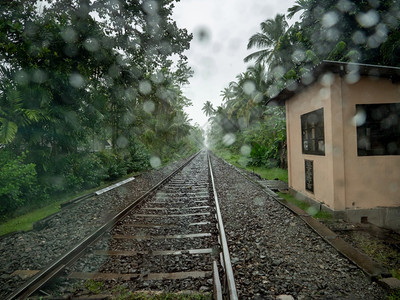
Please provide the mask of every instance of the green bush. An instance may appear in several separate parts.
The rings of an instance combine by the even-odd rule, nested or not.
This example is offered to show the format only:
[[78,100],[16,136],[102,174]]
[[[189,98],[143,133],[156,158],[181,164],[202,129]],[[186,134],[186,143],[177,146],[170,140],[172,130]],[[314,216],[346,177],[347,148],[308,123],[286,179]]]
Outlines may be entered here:
[[103,167],[107,170],[107,179],[111,181],[119,178],[127,174],[128,166],[122,155],[120,155],[116,154],[109,150],[104,150],[97,153],[98,158],[99,157]]
[[42,200],[46,198],[46,194],[42,192],[38,184],[37,175],[34,163],[23,163],[26,156],[25,154],[18,156],[4,150],[0,150],[0,213],[2,217],[10,214],[19,208],[26,204]]
[[127,172],[130,173],[138,171],[141,171],[149,168],[150,154],[147,149],[142,143],[135,139],[131,139],[128,148],[130,158],[129,159],[128,167]]
[[108,178],[108,169],[104,165],[100,157],[94,153],[82,152],[78,153],[59,155],[54,161],[54,167],[45,174],[42,178],[42,184],[47,187],[50,193],[54,195],[66,193],[71,193],[85,189],[95,187],[101,184],[104,180]]
[[99,186],[102,182],[108,178],[107,170],[105,166],[103,165],[101,160],[98,155],[92,153],[88,153],[83,156],[79,155],[76,159],[77,159],[77,164],[74,172],[76,176],[83,179],[82,186],[85,189],[94,187]]

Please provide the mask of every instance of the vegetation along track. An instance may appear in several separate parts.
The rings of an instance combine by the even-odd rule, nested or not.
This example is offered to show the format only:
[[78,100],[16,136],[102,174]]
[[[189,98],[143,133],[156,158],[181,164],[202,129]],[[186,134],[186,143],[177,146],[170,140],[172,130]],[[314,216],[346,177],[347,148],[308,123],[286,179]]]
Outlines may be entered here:
[[[24,298],[32,294],[37,296],[62,294],[66,292],[78,294],[70,288],[72,283],[76,286],[84,286],[83,281],[99,282],[103,290],[112,291],[119,285],[132,291],[141,290],[150,290],[174,292],[187,291],[207,293],[214,293],[214,297],[222,299],[223,293],[230,299],[237,299],[236,292],[220,213],[212,177],[211,164],[207,159],[206,151],[203,151],[181,170],[169,178],[164,180],[143,197],[124,210],[67,254],[38,275],[18,291],[13,294],[11,298]],[[54,279],[53,274],[61,275]]]

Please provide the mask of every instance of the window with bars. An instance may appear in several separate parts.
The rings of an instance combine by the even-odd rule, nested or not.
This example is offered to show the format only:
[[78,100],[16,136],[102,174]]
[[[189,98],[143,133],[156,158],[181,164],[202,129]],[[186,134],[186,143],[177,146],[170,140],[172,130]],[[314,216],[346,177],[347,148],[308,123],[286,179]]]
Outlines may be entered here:
[[302,153],[304,154],[325,155],[324,127],[324,112],[323,108],[301,115],[302,144]]
[[356,109],[357,113],[355,118],[357,127],[357,146],[358,156],[398,155],[400,155],[400,103],[386,103],[384,104],[357,104]]

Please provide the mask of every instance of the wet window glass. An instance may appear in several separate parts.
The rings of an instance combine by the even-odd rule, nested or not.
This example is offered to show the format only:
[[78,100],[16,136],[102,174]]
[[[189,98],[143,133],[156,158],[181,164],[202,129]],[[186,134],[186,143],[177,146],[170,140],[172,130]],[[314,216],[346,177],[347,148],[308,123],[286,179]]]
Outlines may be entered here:
[[389,155],[400,155],[400,124],[399,120],[400,116],[400,103],[386,103],[384,104],[362,104],[356,105],[357,116],[362,116],[363,120],[357,127],[357,138],[358,156],[364,156]]
[[325,155],[325,150],[324,127],[324,112],[323,108],[322,108],[315,111],[305,114],[304,113],[301,117],[302,145],[302,150],[304,154]]

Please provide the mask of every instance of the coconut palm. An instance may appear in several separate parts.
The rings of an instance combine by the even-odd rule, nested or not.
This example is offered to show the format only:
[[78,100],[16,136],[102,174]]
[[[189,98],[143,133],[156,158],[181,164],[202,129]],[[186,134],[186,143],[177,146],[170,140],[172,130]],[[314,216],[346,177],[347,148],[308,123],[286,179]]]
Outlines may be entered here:
[[215,109],[213,107],[212,103],[210,101],[206,101],[203,106],[202,110],[205,114],[207,116],[211,116],[215,113]]
[[292,19],[295,14],[301,11],[303,11],[303,12],[300,17],[300,19],[303,19],[309,11],[311,6],[312,1],[310,0],[296,0],[295,5],[288,9],[288,12],[287,17],[290,19]]
[[281,41],[285,34],[288,28],[288,24],[284,15],[279,13],[274,19],[269,19],[265,21],[260,24],[261,28],[261,32],[257,33],[250,37],[247,47],[247,49],[257,48],[262,49],[252,53],[244,58],[245,63],[255,59],[256,64],[269,64],[269,69],[272,69],[278,62],[279,64],[278,54],[281,45]]

